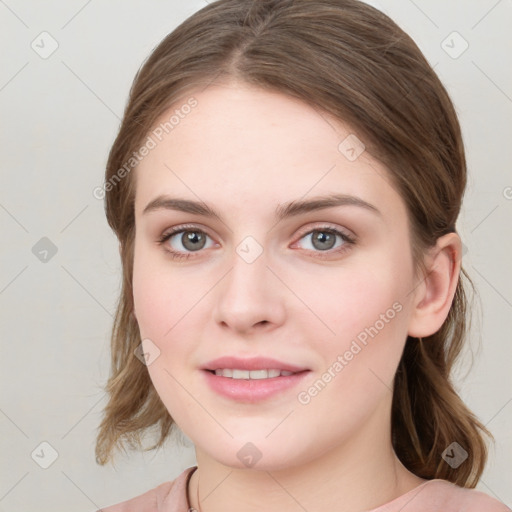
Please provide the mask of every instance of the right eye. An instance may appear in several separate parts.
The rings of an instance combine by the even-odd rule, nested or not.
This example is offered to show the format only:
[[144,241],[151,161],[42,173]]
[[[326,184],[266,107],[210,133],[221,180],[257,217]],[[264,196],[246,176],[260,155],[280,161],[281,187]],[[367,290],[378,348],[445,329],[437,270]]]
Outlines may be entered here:
[[[208,234],[202,230],[195,227],[188,227],[180,226],[164,234],[159,240],[159,244],[163,245],[165,250],[171,254],[174,258],[186,258],[190,257],[192,253],[202,251],[200,250],[214,246],[215,244]],[[208,244],[208,239],[211,242]]]

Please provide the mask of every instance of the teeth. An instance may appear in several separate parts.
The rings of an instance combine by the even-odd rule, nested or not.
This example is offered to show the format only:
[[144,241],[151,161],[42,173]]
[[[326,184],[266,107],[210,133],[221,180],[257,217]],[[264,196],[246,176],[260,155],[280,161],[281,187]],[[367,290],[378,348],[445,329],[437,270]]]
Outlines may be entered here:
[[215,369],[215,375],[220,376],[227,377],[235,379],[246,379],[255,380],[262,379],[273,378],[281,376],[288,376],[293,374],[293,372],[283,370],[275,369],[250,370],[230,369]]

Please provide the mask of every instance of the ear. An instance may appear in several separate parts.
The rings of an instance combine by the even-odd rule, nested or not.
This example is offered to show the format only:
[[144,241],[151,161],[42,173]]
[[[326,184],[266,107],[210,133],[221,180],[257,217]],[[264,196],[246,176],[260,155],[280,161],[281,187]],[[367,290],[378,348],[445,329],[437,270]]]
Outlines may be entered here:
[[410,319],[408,334],[414,337],[426,337],[432,335],[440,329],[449,313],[459,278],[461,265],[462,245],[460,237],[455,233],[448,233],[438,239],[435,246],[431,248],[426,256],[426,266],[427,272],[419,286],[415,290]]

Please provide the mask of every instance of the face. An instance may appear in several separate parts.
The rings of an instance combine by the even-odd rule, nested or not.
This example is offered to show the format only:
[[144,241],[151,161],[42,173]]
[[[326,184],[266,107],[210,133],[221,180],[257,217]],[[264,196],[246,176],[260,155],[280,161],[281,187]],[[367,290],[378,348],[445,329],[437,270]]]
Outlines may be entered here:
[[[391,184],[386,169],[366,152],[349,127],[292,98],[239,84],[214,85],[194,93],[165,113],[157,124],[168,122],[174,111],[179,110],[172,127],[151,150],[136,169],[136,226],[133,285],[135,311],[145,351],[150,354],[148,369],[152,382],[173,419],[199,450],[224,465],[244,468],[246,455],[261,457],[257,467],[271,469],[307,462],[356,438],[369,429],[388,432],[392,382],[408,334],[414,274],[405,204]],[[242,362],[222,362],[222,368],[243,369],[243,362],[257,357],[273,358],[280,363],[261,362],[259,368],[292,365],[295,374],[256,380],[265,373],[234,373],[251,381],[212,375],[210,362],[225,355],[240,358]]]

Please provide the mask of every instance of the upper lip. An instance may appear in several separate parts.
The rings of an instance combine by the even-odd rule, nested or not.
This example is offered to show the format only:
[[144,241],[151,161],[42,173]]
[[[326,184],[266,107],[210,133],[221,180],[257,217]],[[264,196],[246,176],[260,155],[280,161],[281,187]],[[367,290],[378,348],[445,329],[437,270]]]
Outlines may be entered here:
[[297,373],[308,369],[302,367],[280,361],[275,359],[264,357],[247,358],[243,359],[238,357],[230,356],[224,356],[211,361],[202,366],[202,369],[207,370],[214,371],[218,369],[231,369],[252,370],[277,369]]

